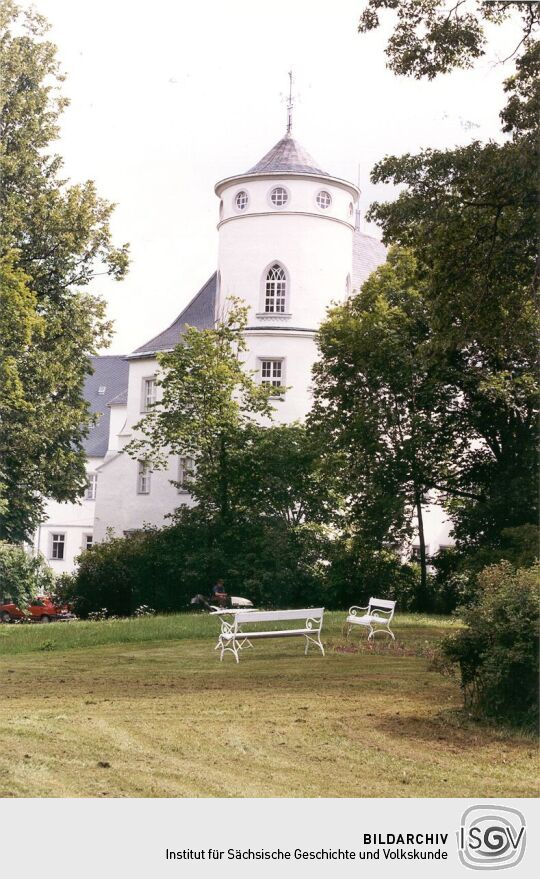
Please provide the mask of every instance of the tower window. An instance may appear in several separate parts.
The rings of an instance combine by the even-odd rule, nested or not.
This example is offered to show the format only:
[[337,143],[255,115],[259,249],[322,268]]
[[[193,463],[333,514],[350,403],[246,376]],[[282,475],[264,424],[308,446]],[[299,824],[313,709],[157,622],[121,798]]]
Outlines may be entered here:
[[317,204],[321,209],[327,209],[331,204],[332,200],[330,195],[327,191],[323,190],[318,193],[316,198]]
[[281,207],[288,203],[289,197],[287,190],[283,187],[280,186],[273,189],[270,196],[272,203],[277,207]]
[[275,388],[279,388],[283,387],[283,381],[284,377],[283,372],[283,360],[265,359],[260,361],[261,367],[260,373],[261,377],[261,384],[265,385],[269,385]]
[[264,309],[266,313],[284,313],[285,309],[287,289],[287,281],[284,269],[276,262],[268,271],[265,284],[265,307]]
[[238,210],[243,211],[247,207],[248,203],[248,195],[246,191],[242,190],[238,192],[235,198],[235,203]]

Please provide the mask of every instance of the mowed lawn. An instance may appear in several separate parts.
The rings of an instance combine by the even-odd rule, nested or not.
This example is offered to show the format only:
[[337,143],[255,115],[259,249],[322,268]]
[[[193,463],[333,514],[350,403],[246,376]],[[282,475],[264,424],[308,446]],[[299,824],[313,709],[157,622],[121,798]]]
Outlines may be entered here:
[[395,621],[396,645],[377,644],[373,650],[366,647],[364,633],[353,634],[348,648],[340,633],[344,614],[326,614],[323,635],[328,654],[323,658],[314,647],[305,658],[303,639],[266,640],[243,652],[239,666],[228,653],[221,664],[214,648],[218,626],[216,618],[184,615],[93,623],[80,622],[42,626],[0,626],[0,796],[117,797],[536,797],[537,755],[533,737],[474,723],[462,713],[458,682],[429,669],[436,643],[457,624],[443,617],[398,616]]

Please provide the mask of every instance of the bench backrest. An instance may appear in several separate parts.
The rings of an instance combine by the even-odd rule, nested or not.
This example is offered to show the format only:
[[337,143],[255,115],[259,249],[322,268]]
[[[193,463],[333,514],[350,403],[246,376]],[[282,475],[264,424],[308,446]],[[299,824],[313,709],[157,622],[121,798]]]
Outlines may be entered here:
[[324,608],[309,608],[305,609],[286,610],[266,611],[254,611],[236,612],[235,618],[241,626],[247,623],[254,623],[271,622],[291,620],[305,620],[311,619],[318,620],[323,618]]
[[374,611],[381,610],[388,614],[388,620],[391,620],[394,614],[395,607],[396,601],[387,600],[371,597],[369,601],[368,612],[370,614]]

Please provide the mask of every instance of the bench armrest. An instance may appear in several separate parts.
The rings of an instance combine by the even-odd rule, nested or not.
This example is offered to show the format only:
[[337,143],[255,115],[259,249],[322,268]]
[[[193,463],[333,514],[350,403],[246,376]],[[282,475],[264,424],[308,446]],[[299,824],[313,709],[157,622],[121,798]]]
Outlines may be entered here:
[[356,606],[351,606],[349,609],[349,614],[356,615],[357,610],[358,611],[366,611],[366,613],[369,609],[369,606],[364,607]]

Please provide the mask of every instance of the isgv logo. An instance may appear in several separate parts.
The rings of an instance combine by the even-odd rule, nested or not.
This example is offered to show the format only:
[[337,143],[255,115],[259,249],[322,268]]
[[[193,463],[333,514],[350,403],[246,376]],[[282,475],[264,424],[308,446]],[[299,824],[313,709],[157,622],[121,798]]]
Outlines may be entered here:
[[520,862],[524,854],[526,842],[526,824],[524,816],[516,809],[504,806],[486,805],[478,805],[468,808],[463,814],[458,834],[458,849],[461,862],[466,867],[479,870],[486,869],[502,869],[514,866]]

